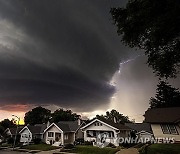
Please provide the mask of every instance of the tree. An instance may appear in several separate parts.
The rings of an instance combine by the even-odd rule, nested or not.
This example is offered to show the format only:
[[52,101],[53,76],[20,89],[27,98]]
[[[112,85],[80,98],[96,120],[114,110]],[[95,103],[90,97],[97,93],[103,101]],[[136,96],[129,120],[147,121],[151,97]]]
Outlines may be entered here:
[[70,110],[65,110],[61,108],[55,111],[54,112],[52,115],[52,122],[67,121],[74,121],[76,120],[81,116],[76,114],[77,113],[74,113]]
[[122,42],[129,46],[133,48],[140,49],[144,50],[146,55],[149,57],[147,62],[149,66],[153,68],[154,72],[160,77],[164,77],[167,78],[172,77],[176,77],[180,64],[180,20],[180,0],[129,0],[125,8],[113,8],[110,10],[114,23],[117,27],[117,33],[122,36]]
[[46,122],[50,119],[51,115],[51,111],[47,109],[40,106],[35,108],[34,108],[30,111],[26,113],[25,114],[24,120],[25,124],[28,124],[32,125],[39,124],[48,123]]
[[16,125],[12,119],[11,121],[8,119],[4,119],[4,120],[0,122],[0,134],[2,135],[6,128],[9,128],[17,126]]
[[109,111],[111,112],[108,111],[107,110],[106,115],[96,115],[96,118],[100,119],[104,119],[118,123],[124,124],[125,123],[130,123],[131,122],[128,117],[129,116],[123,116],[123,114],[122,114],[117,111],[113,109],[114,110]]
[[17,126],[16,125],[13,120],[5,119],[4,120],[0,122],[0,124],[4,129],[9,128]]
[[169,107],[180,107],[180,92],[175,88],[170,85],[166,82],[162,81],[160,81],[157,88],[155,98],[152,97],[150,100],[150,108],[154,108]]

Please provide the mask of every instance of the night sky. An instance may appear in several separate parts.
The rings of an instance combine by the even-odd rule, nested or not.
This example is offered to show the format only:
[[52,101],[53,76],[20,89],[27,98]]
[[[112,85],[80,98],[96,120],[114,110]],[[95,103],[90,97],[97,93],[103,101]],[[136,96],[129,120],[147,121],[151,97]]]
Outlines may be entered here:
[[[154,76],[153,72],[146,64],[146,58],[143,51],[136,51],[124,46],[121,42],[121,37],[117,35],[116,30],[109,12],[111,7],[125,6],[127,0],[42,0],[0,0],[0,120],[6,118],[10,118],[13,112],[23,118],[24,113],[33,107],[41,105],[50,109],[54,110],[60,107],[73,110],[84,116],[92,117],[96,114],[102,114],[113,108],[137,121],[141,121],[145,110],[147,109],[150,97],[154,96],[157,82],[157,77]],[[179,77],[173,83],[176,87],[180,87]]]

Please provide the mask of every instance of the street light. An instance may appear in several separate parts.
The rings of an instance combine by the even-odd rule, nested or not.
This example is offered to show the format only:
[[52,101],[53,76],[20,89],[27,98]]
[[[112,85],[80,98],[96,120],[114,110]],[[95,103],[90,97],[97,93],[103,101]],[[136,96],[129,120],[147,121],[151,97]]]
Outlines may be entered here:
[[18,120],[18,124],[17,125],[15,137],[13,145],[13,150],[14,150],[17,136],[18,130],[19,125],[20,117],[16,116],[17,115],[12,115],[12,116],[17,118]]

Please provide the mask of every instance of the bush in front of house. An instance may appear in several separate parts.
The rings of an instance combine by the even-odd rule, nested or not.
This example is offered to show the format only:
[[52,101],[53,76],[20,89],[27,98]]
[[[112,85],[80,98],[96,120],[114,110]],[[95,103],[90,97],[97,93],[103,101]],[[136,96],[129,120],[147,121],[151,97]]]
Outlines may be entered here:
[[64,147],[66,149],[73,149],[74,147],[74,145],[72,144],[65,144]]
[[116,147],[113,143],[109,143],[106,147],[116,148]]
[[84,139],[83,138],[79,138],[75,140],[74,144],[76,145],[80,145],[84,144]]
[[84,145],[93,145],[93,141],[86,141],[85,140]]
[[9,144],[13,144],[14,143],[14,139],[11,137],[10,136],[7,140],[8,145]]
[[41,139],[39,138],[34,138],[33,141],[34,144],[40,144],[41,143]]

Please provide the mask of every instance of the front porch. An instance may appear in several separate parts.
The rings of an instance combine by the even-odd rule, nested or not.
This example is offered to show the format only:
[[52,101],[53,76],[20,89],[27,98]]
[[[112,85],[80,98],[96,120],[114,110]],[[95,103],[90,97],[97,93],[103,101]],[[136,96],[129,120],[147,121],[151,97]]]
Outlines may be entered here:
[[53,145],[54,146],[58,146],[66,144],[73,144],[75,139],[75,133],[71,132],[62,133],[58,132],[47,132],[46,143],[49,144]]
[[110,143],[111,143],[117,146],[119,145],[117,140],[117,136],[116,138],[117,134],[113,131],[108,131],[92,130],[87,130],[89,131],[85,132],[86,136],[86,140],[89,141],[93,141],[93,145],[95,146],[99,146],[108,145]]

